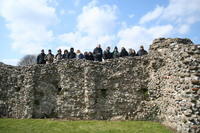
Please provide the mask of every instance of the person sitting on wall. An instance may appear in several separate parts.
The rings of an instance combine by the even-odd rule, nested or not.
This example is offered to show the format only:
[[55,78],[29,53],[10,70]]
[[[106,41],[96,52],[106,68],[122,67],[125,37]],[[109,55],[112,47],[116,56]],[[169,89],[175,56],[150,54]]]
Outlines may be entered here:
[[144,51],[144,46],[140,46],[140,50],[137,52],[137,56],[142,56],[148,54],[148,53],[145,49]]
[[94,61],[94,57],[92,52],[89,52],[88,55],[89,59],[88,57],[88,60]]
[[121,48],[120,57],[123,57],[128,56],[128,53],[124,47]]
[[80,50],[76,50],[78,51],[75,53],[77,53],[76,56],[77,59],[84,59],[84,55],[82,54]]
[[50,49],[49,48],[48,53],[45,57],[46,63],[49,64],[53,63],[54,59],[54,55],[52,53]]
[[64,50],[64,54],[62,55],[62,59],[68,59],[68,50]]
[[100,44],[94,49],[93,54],[95,62],[96,61],[100,61],[101,63],[103,54],[102,49]]
[[103,56],[104,60],[111,59],[113,58],[113,55],[110,51],[110,47],[106,47],[108,48],[104,51]]
[[118,58],[120,55],[119,51],[118,53],[118,49],[119,48],[115,47],[112,54],[113,54],[113,58]]
[[62,56],[63,57],[61,49],[60,48],[57,52],[56,56],[55,57],[55,61],[59,61],[62,60]]
[[37,64],[46,64],[45,57],[46,55],[43,48],[41,51],[41,52],[37,57]]
[[129,51],[129,56],[133,56],[131,57],[136,56],[136,53],[134,49],[130,48]]
[[70,51],[68,55],[68,59],[72,59],[76,58],[76,53],[74,52],[74,48],[70,48]]

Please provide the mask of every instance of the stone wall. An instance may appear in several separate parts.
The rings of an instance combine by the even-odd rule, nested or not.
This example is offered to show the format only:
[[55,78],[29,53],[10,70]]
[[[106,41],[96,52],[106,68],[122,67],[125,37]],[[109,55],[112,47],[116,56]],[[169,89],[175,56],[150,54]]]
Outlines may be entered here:
[[0,64],[0,117],[23,118],[61,118],[77,120],[148,120],[159,121],[183,133],[195,133],[200,132],[199,128],[200,122],[200,102],[199,98],[200,92],[200,45],[195,45],[188,39],[169,39],[161,38],[155,40],[151,46],[148,55],[140,57],[129,57],[110,60],[103,62],[94,62],[82,60],[68,60],[46,65],[38,65],[23,67],[16,67]]

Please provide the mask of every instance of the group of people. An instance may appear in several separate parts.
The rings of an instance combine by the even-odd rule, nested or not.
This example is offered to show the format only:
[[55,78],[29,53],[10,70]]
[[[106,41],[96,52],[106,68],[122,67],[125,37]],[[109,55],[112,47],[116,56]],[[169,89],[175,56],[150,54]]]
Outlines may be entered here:
[[128,51],[123,47],[122,47],[120,52],[119,52],[117,47],[114,48],[113,52],[111,52],[111,48],[109,47],[107,47],[105,51],[102,50],[101,45],[99,45],[92,51],[94,52],[89,52],[81,53],[80,49],[79,51],[78,49],[76,53],[74,52],[74,48],[71,48],[70,51],[66,50],[65,49],[63,55],[61,49],[58,50],[56,55],[55,56],[53,55],[51,50],[48,50],[48,54],[45,54],[44,50],[41,50],[41,53],[38,55],[37,60],[37,64],[49,64],[58,61],[68,59],[82,59],[94,61],[99,61],[101,62],[104,58],[104,60],[116,58],[128,56],[140,56],[148,54],[146,50],[145,51],[143,46],[140,46],[140,50],[136,53],[134,49],[129,49],[129,51]]

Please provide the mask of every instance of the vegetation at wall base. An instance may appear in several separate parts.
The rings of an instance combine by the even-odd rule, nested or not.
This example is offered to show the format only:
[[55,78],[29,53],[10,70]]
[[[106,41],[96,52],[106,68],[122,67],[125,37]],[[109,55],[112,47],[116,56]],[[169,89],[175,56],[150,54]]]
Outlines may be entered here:
[[60,120],[40,119],[0,119],[0,133],[173,133],[173,131],[156,122],[140,121],[66,121]]

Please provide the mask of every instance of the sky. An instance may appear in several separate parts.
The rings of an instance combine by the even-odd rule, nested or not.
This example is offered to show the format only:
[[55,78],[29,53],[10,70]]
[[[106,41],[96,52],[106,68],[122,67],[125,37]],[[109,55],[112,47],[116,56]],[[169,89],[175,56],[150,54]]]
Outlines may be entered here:
[[117,45],[119,49],[122,47],[135,49],[137,51],[140,45],[144,45],[145,49],[148,49],[154,39],[159,37],[182,38],[189,38],[196,44],[200,44],[200,36],[199,32],[200,26],[200,0],[0,0],[0,62],[12,65],[16,65],[22,57],[28,54],[38,55],[43,48],[47,52],[48,49],[52,49],[54,55],[58,49],[68,49],[73,46],[75,50],[80,49],[82,52],[87,51],[91,51],[95,48],[97,44],[101,44],[103,49],[110,45],[112,49]]

